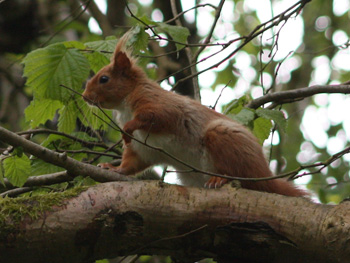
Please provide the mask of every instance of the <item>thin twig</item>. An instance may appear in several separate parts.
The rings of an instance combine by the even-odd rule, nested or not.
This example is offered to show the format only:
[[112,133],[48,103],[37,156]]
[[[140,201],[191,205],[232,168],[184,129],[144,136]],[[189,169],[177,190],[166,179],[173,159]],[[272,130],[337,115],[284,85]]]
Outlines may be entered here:
[[119,155],[121,155],[121,152],[119,150],[115,149],[110,149],[110,147],[103,143],[86,141],[74,136],[61,132],[53,130],[47,129],[37,129],[33,130],[29,130],[25,131],[17,132],[18,135],[23,135],[28,134],[32,135],[41,134],[52,134],[59,135],[63,136],[72,140],[80,143],[84,146],[91,147],[99,147],[110,150],[118,154]]
[[15,197],[21,194],[29,192],[33,190],[33,188],[31,187],[20,187],[22,188],[17,188],[6,191],[0,194],[0,197]]
[[[350,153],[350,145],[343,150],[333,155],[325,161],[321,162],[317,162],[313,164],[307,165],[303,165],[294,170],[287,173],[281,174],[281,176],[288,177],[289,177],[289,180],[293,180],[306,175],[310,175],[319,173],[325,168],[331,164],[335,161],[339,159],[346,154]],[[305,172],[301,174],[298,173],[301,171],[306,169],[310,169],[312,168],[319,168],[314,171],[310,172]]]
[[[89,5],[92,0],[88,0],[86,1],[85,2],[85,7],[75,16],[68,22],[65,24],[49,37],[45,42],[40,45],[40,47],[44,47],[46,45],[57,35],[61,32],[70,24],[81,16],[87,9]],[[68,18],[64,19],[65,20]]]
[[209,108],[211,108],[215,110],[216,107],[218,102],[221,97],[223,92],[231,82],[233,80],[229,80],[229,82],[222,88],[218,97],[216,100],[215,104],[214,105]]
[[[303,7],[311,0],[301,0],[289,8],[285,11],[266,22],[259,25],[253,30],[251,32],[248,36],[244,36],[233,40],[227,43],[227,45],[222,48],[219,52],[216,52],[216,54],[220,53],[235,41],[240,40],[244,40],[242,43],[223,59],[216,63],[194,74],[192,74],[180,80],[174,85],[173,89],[175,89],[177,85],[189,79],[199,75],[207,71],[217,67],[229,59],[256,37],[260,35],[266,31],[274,27],[279,25],[281,22],[286,21],[294,14],[298,14]],[[199,63],[204,60],[194,63],[195,64]],[[287,12],[292,11],[289,13]]]
[[39,145],[16,134],[0,126],[0,141],[6,143],[15,147],[22,147],[25,152],[35,156],[45,161],[66,169],[69,174],[78,175],[89,176],[96,181],[100,182],[115,181],[126,181],[133,180],[132,178],[110,171],[99,168],[95,166],[80,162],[72,158],[68,157],[66,153],[58,153]]
[[176,20],[181,16],[190,11],[194,9],[198,9],[200,7],[204,7],[209,6],[213,8],[214,10],[218,9],[214,5],[207,3],[204,4],[199,4],[193,7],[179,13],[172,18],[164,22],[165,23],[169,24],[170,23]]
[[69,150],[57,149],[57,152],[62,153],[64,152],[69,153],[75,154],[80,153],[92,154],[101,156],[105,156],[115,158],[121,158],[121,155],[110,154],[108,153],[101,152],[89,150]]
[[221,13],[222,8],[225,1],[226,0],[221,0],[218,6],[218,7],[214,8],[216,9],[214,20],[214,21],[208,34],[203,43],[205,45],[200,47],[193,57],[193,62],[197,61],[199,56],[201,53],[207,46],[204,46],[209,43],[211,39],[214,32],[214,30],[216,26]]
[[[36,186],[49,185],[61,183],[66,182],[73,180],[75,176],[68,175],[67,171],[62,171],[60,172],[56,172],[56,173],[40,175],[30,176],[27,180],[23,186],[24,187],[31,187]],[[11,189],[15,188],[9,181],[7,178],[4,178],[4,185],[6,189]],[[0,188],[2,187],[0,184]]]

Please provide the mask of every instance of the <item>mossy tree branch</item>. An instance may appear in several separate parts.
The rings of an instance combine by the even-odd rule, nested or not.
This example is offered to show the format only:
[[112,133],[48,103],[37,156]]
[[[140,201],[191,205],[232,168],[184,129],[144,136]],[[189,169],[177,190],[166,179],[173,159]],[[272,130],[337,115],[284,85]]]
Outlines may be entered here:
[[[202,258],[212,257],[219,262],[293,262],[347,262],[350,256],[350,248],[347,244],[350,228],[350,202],[344,202],[336,206],[316,204],[302,198],[293,198],[242,189],[236,189],[228,185],[220,189],[211,190],[168,185],[153,181],[105,183],[92,187],[74,197],[56,198],[57,202],[50,207],[41,210],[35,215],[23,212],[19,218],[15,218],[16,212],[5,208],[6,214],[2,213],[0,253],[9,262],[92,262],[97,259],[136,254],[148,254],[171,255],[181,262],[193,262]],[[28,206],[32,206],[38,201],[34,198],[15,198],[12,202],[22,203],[22,211],[28,211]]]

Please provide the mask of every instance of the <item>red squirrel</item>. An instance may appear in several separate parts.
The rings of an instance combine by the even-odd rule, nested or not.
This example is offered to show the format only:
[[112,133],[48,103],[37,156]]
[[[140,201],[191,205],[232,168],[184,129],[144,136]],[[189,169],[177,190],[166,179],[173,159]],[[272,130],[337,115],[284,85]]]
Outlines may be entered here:
[[[188,173],[189,168],[163,153],[150,148],[130,138],[128,134],[149,145],[160,148],[171,155],[200,170],[233,177],[254,178],[269,177],[273,175],[264,156],[261,146],[253,134],[244,126],[226,116],[204,106],[192,99],[163,89],[154,81],[148,78],[146,74],[137,64],[137,60],[131,55],[131,50],[127,48],[128,34],[125,34],[118,42],[110,64],[101,69],[96,75],[87,82],[83,97],[90,105],[98,105],[103,108],[115,110],[117,114],[117,122],[123,129],[124,150],[120,166],[115,167],[110,164],[102,164],[101,167],[108,168],[125,175],[132,175],[142,171],[151,166],[161,164],[173,166],[177,171],[182,184],[190,186],[205,186],[209,188],[220,187],[228,182],[228,179],[196,173]],[[264,181],[241,181],[241,186],[245,188],[291,196],[304,196],[305,192],[297,188],[285,180],[275,179]]]

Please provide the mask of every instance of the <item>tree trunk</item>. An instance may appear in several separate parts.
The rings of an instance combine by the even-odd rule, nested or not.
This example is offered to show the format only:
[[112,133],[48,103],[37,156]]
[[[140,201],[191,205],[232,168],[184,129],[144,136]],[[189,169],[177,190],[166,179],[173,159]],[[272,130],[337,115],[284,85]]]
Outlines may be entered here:
[[[202,258],[213,258],[221,262],[349,262],[350,256],[349,236],[350,222],[350,202],[344,202],[336,206],[316,204],[304,198],[294,198],[242,189],[237,189],[228,185],[220,189],[211,190],[163,184],[155,181],[137,181],[133,182],[117,182],[101,184],[90,188],[73,197],[55,198],[56,202],[47,209],[43,208],[39,214],[24,215],[28,207],[35,205],[45,206],[33,197],[1,200],[0,234],[0,256],[8,262],[91,262],[97,259],[136,254],[147,254],[170,255],[182,262],[193,262]],[[6,206],[14,202],[21,203],[20,213],[22,217],[16,218],[17,213]]]

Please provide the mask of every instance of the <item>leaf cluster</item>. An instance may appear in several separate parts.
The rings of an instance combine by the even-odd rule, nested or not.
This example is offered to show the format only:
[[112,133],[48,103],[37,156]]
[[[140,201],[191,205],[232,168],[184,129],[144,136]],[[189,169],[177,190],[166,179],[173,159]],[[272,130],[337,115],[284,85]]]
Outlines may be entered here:
[[[84,87],[84,83],[90,75],[97,72],[103,67],[109,63],[117,42],[116,37],[108,37],[104,40],[100,40],[83,43],[78,41],[70,41],[52,44],[46,47],[37,49],[27,54],[23,60],[24,68],[24,75],[27,79],[26,86],[33,91],[33,99],[30,104],[25,110],[25,119],[31,129],[43,127],[49,122],[54,122],[60,134],[51,134],[47,137],[40,139],[42,146],[62,152],[72,152],[70,156],[81,161],[91,160],[90,155],[81,149],[91,150],[97,152],[106,151],[106,147],[86,145],[81,142],[96,142],[102,138],[100,134],[108,131],[109,123],[112,116],[111,110],[102,112],[97,108],[88,106],[80,94]],[[13,186],[20,187],[24,185],[29,176],[53,173],[62,171],[62,168],[46,163],[42,160],[27,156],[17,149],[1,159],[0,179],[3,184],[5,176]],[[145,31],[145,26],[141,24],[131,30],[132,36],[129,41],[129,45],[133,45],[133,49],[137,51],[137,55],[148,53],[147,46],[149,36]],[[161,32],[167,33],[177,42],[185,43],[189,34],[187,28],[167,25],[163,23],[152,22],[151,24],[158,27]],[[78,141],[63,135],[65,134],[73,135]],[[110,136],[117,137],[111,132]],[[176,45],[181,48],[180,44]]]
[[245,107],[249,100],[248,96],[242,96],[241,98],[234,100],[225,107],[225,111],[228,116],[237,121],[249,127],[253,132],[255,136],[259,139],[260,143],[263,143],[269,136],[273,127],[273,122],[284,133],[286,129],[287,121],[284,115],[281,111],[262,108],[254,109],[249,108]]

